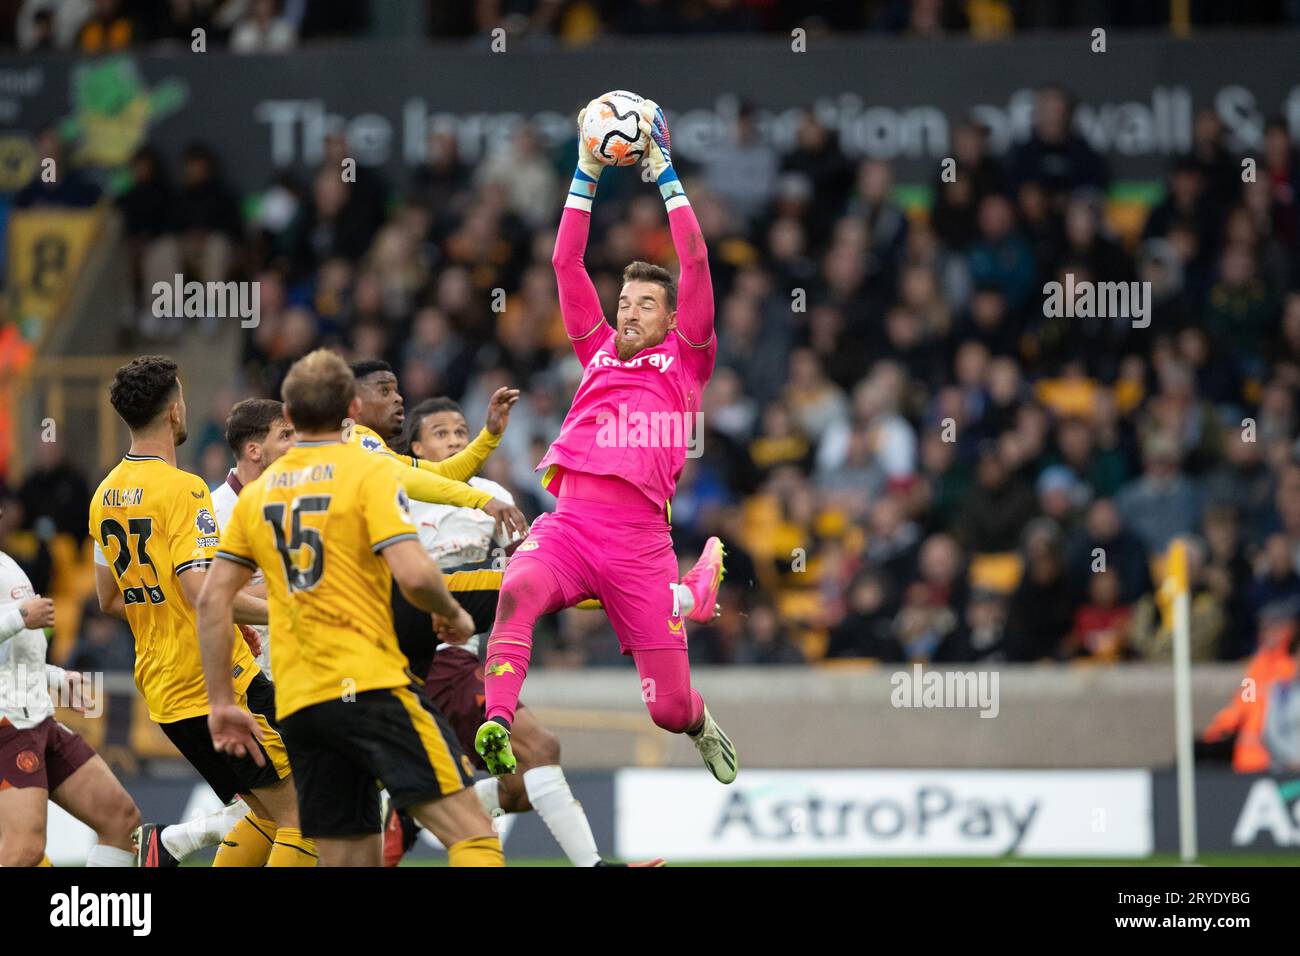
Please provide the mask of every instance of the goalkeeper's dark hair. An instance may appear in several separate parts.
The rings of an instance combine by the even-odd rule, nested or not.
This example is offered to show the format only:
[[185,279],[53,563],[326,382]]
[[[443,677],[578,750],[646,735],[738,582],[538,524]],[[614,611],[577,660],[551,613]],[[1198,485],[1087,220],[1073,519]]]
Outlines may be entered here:
[[451,412],[464,415],[462,408],[458,403],[448,397],[432,397],[419,402],[407,412],[402,433],[391,446],[393,450],[401,454],[412,454],[410,449],[420,432],[424,419],[432,415]]
[[251,441],[261,442],[265,440],[276,420],[284,419],[285,415],[283,403],[272,399],[250,398],[239,401],[233,406],[226,420],[225,438],[237,460],[242,457],[245,444]]
[[382,372],[393,373],[393,369],[388,362],[380,360],[361,360],[350,363],[349,367],[355,380],[359,383],[370,375]]
[[132,431],[140,430],[152,424],[179,395],[178,366],[170,357],[162,355],[139,356],[117,370],[110,388],[110,403]]
[[669,271],[661,266],[639,260],[631,263],[624,269],[622,277],[624,283],[631,281],[645,281],[658,284],[665,290],[666,305],[669,312],[675,311],[677,306],[677,290],[676,283]]

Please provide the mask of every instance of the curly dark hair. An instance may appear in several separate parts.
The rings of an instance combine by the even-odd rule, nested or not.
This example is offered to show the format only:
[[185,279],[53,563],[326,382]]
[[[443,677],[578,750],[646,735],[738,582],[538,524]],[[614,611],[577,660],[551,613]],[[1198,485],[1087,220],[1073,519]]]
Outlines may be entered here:
[[150,425],[179,394],[176,362],[169,357],[161,355],[139,356],[117,370],[110,389],[110,403],[132,431]]

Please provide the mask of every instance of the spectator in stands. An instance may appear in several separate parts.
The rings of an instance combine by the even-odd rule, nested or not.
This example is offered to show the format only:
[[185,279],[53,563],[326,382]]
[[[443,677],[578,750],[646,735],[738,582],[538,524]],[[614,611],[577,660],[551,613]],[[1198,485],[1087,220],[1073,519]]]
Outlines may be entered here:
[[1060,528],[1049,518],[1038,518],[1029,523],[1025,531],[1022,553],[1023,576],[1010,600],[1003,651],[1007,660],[1013,662],[1029,662],[1057,657],[1073,627],[1075,605],[1065,573],[1063,554],[1064,539]]
[[812,246],[820,246],[825,237],[825,231],[843,211],[844,201],[852,186],[854,173],[853,167],[841,149],[838,134],[819,121],[810,109],[801,115],[796,135],[795,147],[781,159],[780,167],[783,172],[799,176],[808,185],[809,205],[804,220],[814,233],[810,238]]
[[880,571],[866,570],[855,579],[849,591],[849,611],[838,624],[831,629],[826,658],[865,658],[894,662],[902,660],[901,650],[892,634],[893,609],[890,603],[888,579]]
[[554,166],[545,155],[539,136],[533,126],[523,125],[511,140],[500,145],[478,169],[477,180],[479,184],[495,183],[504,189],[507,209],[521,218],[530,231],[550,223],[555,216],[561,193],[561,182]]
[[1237,660],[1247,656],[1254,651],[1255,631],[1255,614],[1249,600],[1253,574],[1246,552],[1236,506],[1229,502],[1221,502],[1207,506],[1203,524],[1207,548],[1205,576],[1207,588],[1224,606],[1227,616],[1227,624],[1220,648],[1220,659]]
[[1259,620],[1266,608],[1280,609],[1300,615],[1300,576],[1297,572],[1293,553],[1285,536],[1279,533],[1268,536],[1260,558],[1258,571],[1246,591],[1248,620]]
[[121,0],[94,0],[93,9],[89,17],[81,26],[77,34],[76,46],[81,54],[94,55],[124,50],[140,41],[139,27],[132,15],[125,10]]
[[22,501],[17,495],[0,485],[0,550],[11,557],[27,575],[31,582],[33,591],[38,594],[47,594],[51,593],[54,565],[48,542],[54,527],[47,519],[40,533],[31,530],[23,530],[27,523]]
[[948,645],[958,634],[959,618],[952,608],[931,602],[927,588],[919,582],[914,582],[906,590],[902,606],[895,617],[893,627],[894,637],[901,650],[901,661],[941,662],[945,657]]
[[868,255],[867,280],[873,292],[891,288],[901,267],[906,249],[909,226],[907,216],[892,194],[894,182],[892,167],[882,160],[865,159],[858,166],[855,191],[848,203],[849,222],[841,221],[838,228],[851,224],[862,230],[860,238],[856,229],[843,234],[842,244]]
[[236,24],[229,40],[232,52],[243,54],[258,53],[285,53],[292,49],[297,43],[297,31],[294,22],[281,15],[279,0],[250,0],[247,15]]
[[32,180],[14,195],[13,206],[17,209],[48,207],[87,208],[96,205],[102,191],[67,160],[60,134],[55,127],[43,129],[37,136],[35,145],[39,159]]
[[[1187,546],[1187,571],[1190,596],[1190,655],[1193,662],[1213,661],[1218,658],[1220,645],[1227,628],[1226,609],[1208,585],[1205,573],[1206,553],[1204,543],[1199,539],[1189,539]],[[1137,656],[1147,660],[1170,661],[1173,653],[1173,628],[1172,599],[1167,590],[1142,596],[1136,606],[1129,636],[1129,641]],[[1156,580],[1164,580],[1165,557],[1155,559]]]
[[1116,503],[1124,524],[1135,532],[1150,553],[1163,552],[1173,537],[1191,533],[1197,529],[1200,519],[1200,500],[1193,483],[1179,471],[1180,453],[1177,439],[1164,431],[1149,434],[1142,446],[1143,473],[1125,485],[1116,496]]
[[105,614],[100,610],[97,600],[92,597],[85,602],[81,612],[79,633],[76,642],[63,663],[63,667],[81,672],[110,673],[132,673],[134,669],[134,640],[131,630],[125,621]]
[[756,221],[775,193],[779,163],[774,147],[765,141],[758,127],[755,111],[751,104],[745,103],[738,109],[725,145],[711,153],[712,158],[705,166],[705,177],[711,191],[724,199],[737,219],[747,223]]
[[968,265],[972,279],[978,285],[991,286],[1001,292],[1011,310],[1018,312],[1025,307],[1036,287],[1036,267],[1030,247],[1016,228],[1014,210],[1009,200],[1001,194],[991,194],[981,201],[978,208],[978,236],[969,246]]
[[941,164],[934,181],[936,199],[931,214],[931,222],[936,233],[949,246],[962,249],[975,239],[978,233],[977,211],[984,197],[1002,190],[1002,174],[997,162],[987,151],[989,128],[978,121],[967,120],[955,127],[953,139],[953,158],[955,165],[945,174],[945,166]]
[[235,260],[236,244],[243,236],[242,221],[236,200],[220,178],[215,155],[209,146],[201,143],[190,143],[183,152],[181,182],[175,197],[175,226],[179,236],[179,244],[172,253],[179,257],[179,266],[170,271],[196,277],[201,281],[223,281],[229,276]]
[[1027,141],[1013,148],[1009,158],[1009,178],[1013,187],[1029,181],[1040,183],[1052,207],[1059,210],[1064,208],[1071,193],[1082,187],[1104,189],[1109,183],[1109,174],[1103,159],[1073,127],[1075,104],[1070,94],[1059,85],[1047,85],[1036,93],[1032,134]]
[[1125,657],[1129,629],[1133,614],[1133,608],[1120,602],[1122,582],[1115,571],[1102,571],[1088,576],[1088,599],[1075,612],[1072,630],[1063,649],[1066,657],[1083,657],[1100,662],[1115,662]]
[[1033,491],[1008,466],[1004,456],[993,443],[989,443],[980,449],[975,472],[975,481],[962,506],[958,526],[958,535],[964,547],[974,553],[1006,552],[1015,550],[1023,529],[1037,512]]
[[443,240],[456,217],[462,213],[470,194],[470,172],[468,166],[460,160],[457,138],[450,130],[436,129],[428,135],[424,161],[413,174],[409,197],[433,211],[429,238],[437,244]]
[[1192,147],[1190,157],[1200,171],[1211,209],[1225,210],[1235,203],[1240,192],[1241,182],[1241,166],[1226,145],[1226,130],[1217,110],[1212,107],[1204,107],[1197,110],[1194,118]]
[[24,52],[37,53],[46,53],[53,52],[56,48],[56,41],[54,19],[54,14],[52,10],[46,8],[34,11],[31,22],[33,30],[22,46]]
[[1273,507],[1277,486],[1277,475],[1265,462],[1263,444],[1242,429],[1227,431],[1223,446],[1223,459],[1210,470],[1203,483],[1205,505],[1230,504],[1236,509],[1249,540],[1261,541],[1273,516]]
[[1286,120],[1281,117],[1273,117],[1266,123],[1264,138],[1264,161],[1259,172],[1259,179],[1268,183],[1273,225],[1280,238],[1287,244],[1294,247],[1300,222],[1300,166]]
[[804,655],[791,640],[774,607],[766,603],[761,603],[750,609],[747,625],[748,640],[739,650],[734,659],[739,664],[774,665],[805,664]]
[[56,441],[39,441],[34,444],[35,459],[19,491],[22,503],[25,529],[36,529],[46,521],[58,533],[68,535],[80,542],[85,532],[85,522],[82,513],[90,494],[90,488],[80,469],[64,458],[64,443]]
[[176,266],[173,233],[174,229],[173,210],[174,195],[160,153],[153,146],[145,145],[137,151],[131,162],[132,185],[118,197],[117,206],[122,215],[125,234],[129,245],[136,289],[148,295],[156,282],[173,283],[175,272],[166,272]]

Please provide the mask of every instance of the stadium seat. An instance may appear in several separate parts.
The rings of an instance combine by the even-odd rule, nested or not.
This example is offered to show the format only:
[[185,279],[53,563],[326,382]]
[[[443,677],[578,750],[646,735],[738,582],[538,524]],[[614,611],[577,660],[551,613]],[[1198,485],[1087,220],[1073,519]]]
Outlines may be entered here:
[[1023,560],[1019,554],[1012,552],[1004,553],[986,553],[973,555],[970,563],[969,582],[972,589],[983,589],[1006,595],[1011,593],[1018,585],[1023,572]]

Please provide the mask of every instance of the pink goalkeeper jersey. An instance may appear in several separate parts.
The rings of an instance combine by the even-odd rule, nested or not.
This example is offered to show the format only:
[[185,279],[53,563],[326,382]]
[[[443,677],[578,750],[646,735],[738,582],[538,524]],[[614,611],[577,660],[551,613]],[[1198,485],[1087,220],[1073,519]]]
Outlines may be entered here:
[[681,267],[678,294],[677,328],[657,347],[644,349],[625,362],[618,358],[614,329],[606,322],[596,293],[583,264],[590,214],[579,209],[564,209],[553,256],[564,321],[577,355],[586,368],[559,435],[537,467],[550,469],[544,479],[547,489],[558,494],[560,476],[565,469],[593,475],[617,476],[633,484],[659,507],[671,501],[689,449],[697,457],[703,429],[699,414],[702,393],[713,371],[717,343],[713,333],[713,301],[704,240],[689,204],[668,211],[670,224]]

